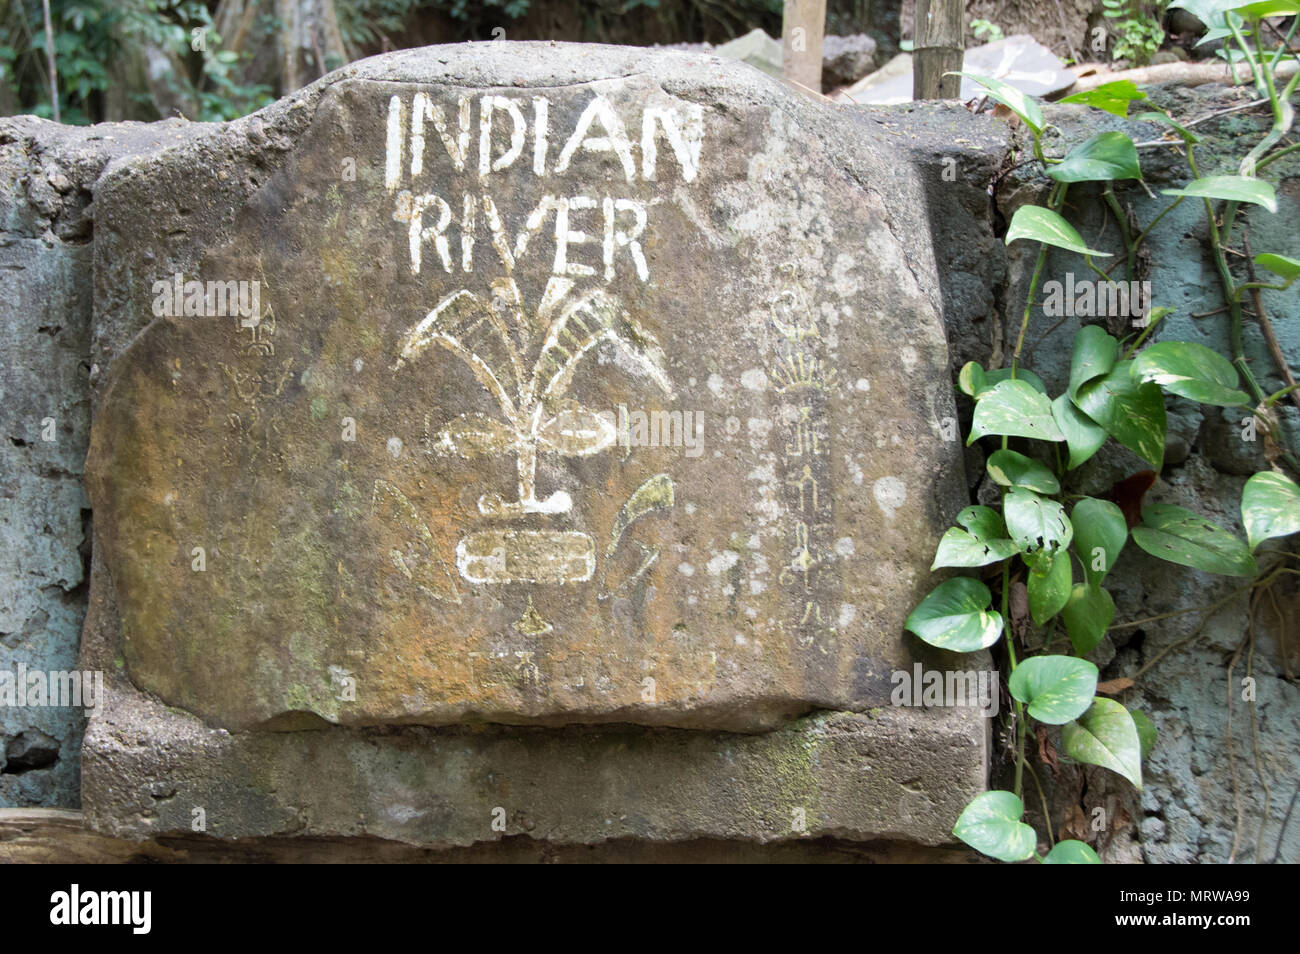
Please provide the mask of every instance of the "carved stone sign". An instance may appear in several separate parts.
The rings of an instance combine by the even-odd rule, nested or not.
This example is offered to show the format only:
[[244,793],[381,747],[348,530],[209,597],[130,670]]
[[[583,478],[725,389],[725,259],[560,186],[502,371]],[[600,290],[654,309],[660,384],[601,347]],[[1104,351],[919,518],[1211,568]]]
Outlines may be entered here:
[[[99,294],[119,320],[142,329],[112,361],[97,406],[89,471],[98,542],[116,594],[126,672],[135,686],[224,728],[394,724],[624,722],[753,730],[814,708],[859,709],[888,702],[891,670],[910,665],[901,622],[924,588],[932,547],[960,493],[942,327],[917,278],[919,237],[896,235],[879,191],[862,180],[889,157],[837,155],[824,108],[796,100],[749,101],[714,83],[708,59],[684,82],[671,69],[600,71],[562,83],[532,81],[522,52],[456,62],[392,56],[384,68],[335,73],[305,98],[211,136],[201,149],[167,151],[110,179],[98,204],[114,235]],[[165,186],[171,206],[155,218],[132,206]],[[191,258],[164,246],[163,224],[195,249]]]

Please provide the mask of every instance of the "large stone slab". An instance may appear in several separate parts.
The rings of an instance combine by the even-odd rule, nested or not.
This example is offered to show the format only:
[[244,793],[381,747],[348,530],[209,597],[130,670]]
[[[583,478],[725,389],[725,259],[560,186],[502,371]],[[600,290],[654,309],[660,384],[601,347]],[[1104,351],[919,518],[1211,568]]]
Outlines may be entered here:
[[117,592],[125,668],[137,687],[224,728],[310,724],[627,722],[752,731],[813,708],[860,709],[888,702],[890,669],[911,665],[901,621],[926,587],[933,544],[961,494],[944,337],[931,297],[933,266],[926,235],[895,234],[885,200],[910,174],[854,121],[709,56],[528,44],[432,48],[363,61],[257,116],[197,137],[193,145],[120,164],[96,190],[99,391],[88,472],[99,546]]

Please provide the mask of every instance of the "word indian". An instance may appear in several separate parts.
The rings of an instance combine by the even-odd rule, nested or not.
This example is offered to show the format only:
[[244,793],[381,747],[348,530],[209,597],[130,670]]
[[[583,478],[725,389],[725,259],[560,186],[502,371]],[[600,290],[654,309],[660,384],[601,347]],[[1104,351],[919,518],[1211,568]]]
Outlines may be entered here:
[[[499,95],[459,96],[454,106],[435,102],[427,93],[417,91],[408,102],[395,94],[389,102],[384,185],[395,197],[394,220],[408,225],[410,269],[415,275],[428,265],[426,250],[431,246],[438,266],[446,273],[473,271],[476,239],[485,228],[487,241],[509,278],[549,219],[554,243],[551,275],[570,278],[600,275],[607,284],[623,269],[631,269],[642,283],[650,280],[642,244],[652,202],[630,195],[556,195],[546,191],[513,231],[485,184],[522,161],[540,183],[567,173],[577,156],[589,153],[609,164],[614,180],[656,182],[672,166],[683,182],[691,183],[698,177],[703,136],[703,108],[697,104],[643,105],[640,116],[639,141],[632,138],[624,119],[604,96],[595,94],[568,129],[552,126],[550,100],[536,95],[527,101]],[[480,186],[456,196],[422,190],[421,179],[446,183],[450,173],[476,174]],[[408,175],[410,188],[400,188]]]

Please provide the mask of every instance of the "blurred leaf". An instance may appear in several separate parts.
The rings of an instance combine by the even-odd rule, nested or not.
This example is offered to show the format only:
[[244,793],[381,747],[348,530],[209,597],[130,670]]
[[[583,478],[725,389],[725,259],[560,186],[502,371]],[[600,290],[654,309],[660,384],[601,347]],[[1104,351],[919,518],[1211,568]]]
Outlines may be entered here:
[[1255,263],[1281,276],[1288,284],[1300,277],[1300,260],[1272,253],[1263,253],[1255,257]]
[[1043,859],[1043,864],[1101,864],[1101,860],[1093,849],[1084,842],[1072,839],[1059,841]]
[[1196,197],[1257,204],[1274,213],[1278,210],[1276,191],[1271,183],[1257,178],[1227,175],[1205,177],[1194,180],[1181,189],[1161,189],[1162,194],[1168,195]]
[[1084,92],[1071,95],[1059,101],[1063,103],[1086,105],[1122,117],[1126,119],[1131,102],[1146,99],[1146,94],[1137,88],[1136,84],[1129,80],[1121,80],[1106,83]]
[[1036,135],[1041,135],[1045,125],[1040,106],[1035,99],[1015,87],[996,79],[967,72],[959,72],[958,75],[971,79],[985,88],[990,98],[1012,110]]
[[1102,640],[1115,615],[1113,599],[1106,588],[1085,583],[1073,585],[1069,600],[1060,613],[1075,652],[1082,656],[1091,652]]
[[1241,540],[1192,511],[1171,504],[1154,504],[1142,509],[1143,524],[1131,530],[1133,541],[1147,553],[1173,563],[1212,573],[1244,577],[1254,577],[1258,568],[1249,548]]

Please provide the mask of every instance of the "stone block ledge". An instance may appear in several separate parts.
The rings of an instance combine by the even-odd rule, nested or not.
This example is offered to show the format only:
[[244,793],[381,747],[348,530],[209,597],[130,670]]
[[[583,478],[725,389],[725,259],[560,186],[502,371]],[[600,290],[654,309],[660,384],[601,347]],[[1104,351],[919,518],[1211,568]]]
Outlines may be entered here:
[[131,841],[190,834],[200,818],[209,837],[370,837],[430,848],[464,847],[521,835],[552,844],[593,845],[621,838],[666,843],[710,838],[760,844],[821,838],[855,841],[902,840],[933,846],[951,843],[951,827],[965,803],[985,787],[988,735],[978,709],[894,709],[814,713],[766,734],[734,734],[620,725],[555,729],[494,726],[443,728],[418,727],[229,733],[134,694],[115,697],[111,690],[104,713],[92,722],[83,749],[85,824],[104,835]]

